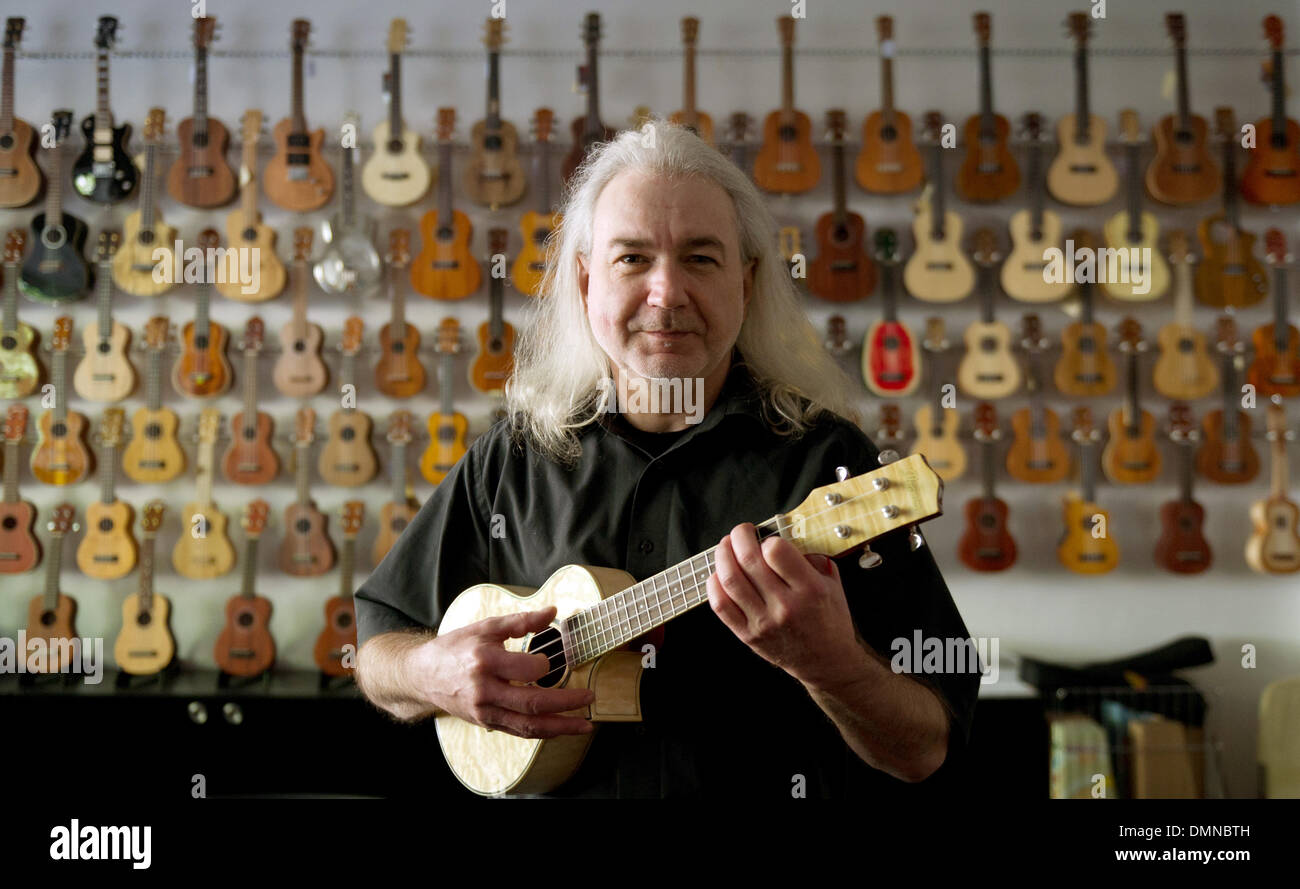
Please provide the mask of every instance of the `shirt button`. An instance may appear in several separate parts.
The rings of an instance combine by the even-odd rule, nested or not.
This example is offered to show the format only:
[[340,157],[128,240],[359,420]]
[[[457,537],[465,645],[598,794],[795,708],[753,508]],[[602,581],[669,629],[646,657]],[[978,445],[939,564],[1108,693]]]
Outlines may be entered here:
[[642,554],[648,554],[653,551],[654,547],[652,541],[648,539],[644,539],[640,541],[638,548]]

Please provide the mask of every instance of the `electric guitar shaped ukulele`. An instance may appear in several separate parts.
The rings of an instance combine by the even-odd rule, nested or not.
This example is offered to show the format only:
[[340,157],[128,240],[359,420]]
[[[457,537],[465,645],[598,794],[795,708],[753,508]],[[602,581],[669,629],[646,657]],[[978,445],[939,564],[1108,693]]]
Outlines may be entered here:
[[470,250],[472,226],[466,214],[453,208],[451,167],[452,159],[452,135],[455,125],[455,108],[439,108],[437,128],[440,176],[438,187],[438,208],[422,215],[420,226],[423,247],[411,266],[410,279],[413,290],[431,298],[446,300],[464,299],[477,291],[481,281],[481,271]]
[[[1159,225],[1154,213],[1142,210],[1141,155],[1144,139],[1135,110],[1125,109],[1120,114],[1120,132],[1126,160],[1126,207],[1112,216],[1102,227],[1106,246],[1119,252],[1121,276],[1114,281],[1109,274],[1103,285],[1109,295],[1116,299],[1128,301],[1147,301],[1159,298],[1169,286],[1169,271],[1158,245]],[[1148,266],[1144,261],[1145,257],[1151,258]]]
[[3,287],[3,311],[0,315],[0,398],[9,399],[23,398],[32,393],[42,380],[42,368],[37,358],[38,332],[28,324],[18,319],[18,283],[27,233],[21,229],[15,228],[8,233],[5,241]]
[[310,278],[307,266],[311,250],[313,232],[310,227],[298,227],[294,233],[294,291],[292,320],[280,330],[281,353],[273,368],[273,381],[277,390],[289,397],[306,398],[321,392],[328,382],[328,370],[321,356],[324,333],[318,324],[307,322],[306,314],[308,282]]
[[[576,712],[598,724],[605,721],[641,721],[638,689],[643,653],[626,649],[626,642],[707,600],[706,581],[715,569],[713,548],[639,582],[622,570],[570,564],[557,570],[539,589],[481,583],[461,593],[445,611],[437,631],[440,636],[486,618],[557,606],[555,623],[543,631],[503,643],[507,650],[543,653],[549,658],[550,673],[533,683],[544,687],[593,688],[594,702]],[[784,536],[802,552],[836,557],[869,546],[871,541],[891,531],[923,522],[942,512],[942,483],[921,457],[915,455],[853,478],[843,469],[839,482],[817,488],[792,510],[757,524],[759,537]],[[443,712],[435,717],[439,741],[452,772],[469,789],[479,794],[546,792],[557,787],[576,771],[588,748],[592,735],[572,735],[549,739],[528,739],[480,727]],[[803,535],[790,535],[791,525],[807,529]],[[912,541],[916,546],[924,542],[913,526]]]
[[112,301],[113,279],[110,270],[121,250],[119,246],[120,233],[113,229],[106,229],[100,232],[96,251],[98,270],[96,285],[98,292],[98,322],[84,328],[82,335],[84,353],[74,372],[73,389],[84,399],[101,402],[118,402],[131,394],[135,387],[136,373],[127,355],[132,333],[126,326],[112,318]]
[[[374,218],[358,213],[355,205],[354,156],[359,149],[344,145],[341,150],[341,176],[342,208],[324,229],[326,249],[313,266],[313,275],[323,291],[337,294],[350,293],[359,298],[367,298],[375,294],[384,277],[380,255],[374,246],[375,224]],[[342,131],[356,133],[359,128],[359,119],[355,112],[346,112]]]
[[148,321],[146,327],[146,347],[148,355],[146,378],[146,406],[136,411],[132,418],[132,437],[123,454],[123,470],[129,478],[142,483],[162,483],[176,478],[185,468],[185,455],[177,440],[178,418],[175,412],[163,406],[161,401],[163,353],[166,349],[170,331],[169,319],[164,316],[155,316]]
[[103,450],[99,462],[101,492],[99,501],[88,506],[86,516],[87,531],[76,551],[76,562],[82,573],[100,580],[111,580],[126,576],[136,565],[138,548],[132,533],[134,511],[130,505],[115,496],[116,455],[122,441],[124,411],[120,408],[106,408],[102,417],[99,442]]
[[1295,437],[1287,427],[1284,407],[1280,398],[1274,395],[1268,407],[1267,434],[1271,451],[1271,484],[1269,496],[1252,504],[1250,513],[1254,527],[1245,549],[1245,558],[1252,570],[1261,573],[1292,573],[1300,571],[1300,534],[1296,531],[1300,523],[1300,507],[1288,497],[1288,468],[1285,443]]
[[536,207],[524,213],[519,224],[523,245],[513,264],[512,277],[515,289],[522,293],[534,296],[538,294],[546,267],[548,243],[552,233],[560,224],[561,216],[552,212],[550,161],[551,132],[554,112],[547,108],[538,108],[533,117],[534,155],[532,180],[536,185]]
[[1204,432],[1203,441],[1196,457],[1197,470],[1206,478],[1220,484],[1238,484],[1251,481],[1257,475],[1260,461],[1251,440],[1251,420],[1247,413],[1240,409],[1241,383],[1245,366],[1244,350],[1235,321],[1226,315],[1217,320],[1216,345],[1222,357],[1222,408],[1207,413],[1202,422]]
[[97,83],[97,102],[95,112],[83,119],[81,126],[86,147],[72,166],[72,183],[77,193],[87,200],[107,204],[119,203],[130,197],[137,189],[139,174],[125,147],[130,138],[131,124],[114,125],[114,118],[109,106],[109,61],[119,23],[114,16],[100,16],[95,38]]
[[[489,320],[479,325],[477,332],[479,351],[471,367],[469,377],[471,385],[478,391],[495,395],[503,395],[505,384],[513,371],[515,332],[514,327],[504,320],[504,278],[493,273],[489,283]],[[492,257],[504,255],[507,245],[508,230],[502,228],[489,229],[489,262],[495,268]]]
[[75,533],[80,529],[75,520],[75,509],[71,504],[63,503],[54,508],[47,529],[50,533],[50,557],[47,561],[44,591],[29,602],[26,636],[29,641],[36,638],[45,639],[46,656],[42,657],[40,649],[23,653],[28,659],[26,668],[29,673],[59,672],[62,665],[61,656],[69,644],[76,645],[80,641],[74,626],[77,605],[76,600],[60,591],[59,584],[63,539],[69,533]]
[[922,344],[928,356],[927,362],[932,380],[930,402],[919,407],[914,416],[917,436],[910,453],[923,455],[931,467],[947,482],[961,477],[966,470],[967,456],[958,436],[959,416],[957,410],[944,407],[944,376],[939,369],[939,360],[949,347],[943,320],[937,317],[927,319],[926,334]]
[[144,508],[142,518],[143,537],[140,560],[140,578],[138,592],[127,597],[122,606],[123,626],[114,643],[114,655],[118,668],[133,675],[150,675],[160,672],[170,664],[175,654],[175,641],[169,628],[170,603],[166,597],[154,591],[153,574],[156,534],[161,525],[164,508],[162,501],[153,499]]
[[1204,218],[1196,230],[1204,254],[1196,273],[1197,292],[1203,304],[1230,309],[1254,305],[1266,297],[1268,292],[1267,277],[1261,264],[1252,254],[1256,236],[1241,229],[1238,209],[1235,159],[1239,136],[1232,109],[1219,107],[1216,111],[1216,133],[1224,150],[1223,212]]
[[421,139],[418,133],[405,126],[401,108],[401,55],[407,43],[408,25],[404,18],[394,18],[390,25],[387,47],[390,61],[389,69],[384,76],[384,85],[389,103],[388,119],[377,124],[372,133],[375,150],[360,172],[362,188],[377,203],[396,207],[407,206],[420,200],[427,192],[435,175],[421,154]]
[[1154,129],[1156,153],[1147,170],[1145,183],[1152,198],[1165,204],[1176,205],[1194,204],[1211,198],[1220,184],[1220,171],[1207,147],[1208,128],[1206,120],[1190,111],[1186,54],[1186,28],[1184,14],[1170,12],[1166,17],[1166,26],[1175,51],[1177,79],[1177,113],[1162,118]]
[[309,130],[304,114],[303,89],[303,57],[310,33],[310,21],[296,18],[291,25],[292,74],[291,116],[280,121],[272,131],[277,151],[266,167],[265,186],[267,197],[280,208],[296,212],[304,212],[318,209],[328,202],[334,191],[334,174],[322,154],[324,129]]
[[958,556],[972,570],[984,572],[1002,571],[1014,564],[1017,554],[1016,543],[1007,529],[1008,507],[995,493],[995,463],[993,450],[1001,437],[994,406],[988,402],[981,402],[975,409],[975,437],[981,448],[981,465],[982,495],[967,502],[965,511],[967,526],[958,546]]
[[218,577],[230,571],[234,563],[235,553],[226,531],[227,519],[211,498],[215,461],[214,453],[221,417],[217,409],[205,408],[200,414],[198,428],[198,448],[196,460],[196,498],[185,505],[180,535],[172,553],[172,564],[178,574],[190,579],[200,580]]
[[66,315],[55,320],[52,342],[53,356],[52,384],[54,388],[55,406],[41,415],[38,427],[38,442],[31,456],[31,470],[37,480],[45,484],[60,485],[73,484],[82,480],[94,467],[94,459],[85,443],[87,422],[84,415],[67,409],[66,364],[72,329],[72,319]]
[[399,284],[401,272],[410,262],[410,233],[404,229],[395,229],[390,233],[387,260],[389,272],[388,287],[391,305],[391,320],[380,329],[379,338],[381,356],[375,368],[375,383],[380,392],[391,398],[408,398],[423,390],[426,380],[426,371],[419,357],[421,337],[417,327],[405,320],[406,294]]
[[1024,137],[1028,140],[1027,186],[1029,207],[1015,212],[1008,223],[1012,248],[1001,268],[1001,286],[1010,298],[1025,302],[1056,302],[1066,297],[1073,289],[1071,284],[1047,280],[1045,253],[1048,248],[1060,249],[1063,229],[1061,219],[1057,213],[1044,207],[1045,198],[1041,174],[1044,147],[1041,138],[1041,117],[1036,113],[1028,113],[1023,118]]
[[601,32],[601,21],[599,13],[587,13],[584,21],[582,37],[586,54],[586,64],[579,68],[578,81],[586,96],[586,114],[574,119],[571,126],[573,144],[571,150],[563,159],[561,169],[562,182],[566,183],[594,147],[600,143],[610,141],[614,136],[614,131],[604,125],[600,118],[599,105],[598,48]]
[[471,201],[494,210],[517,202],[522,198],[527,184],[517,154],[518,135],[513,124],[500,118],[499,51],[504,42],[505,19],[490,17],[486,20],[484,42],[487,48],[488,76],[486,117],[473,126],[470,137],[470,157],[465,168],[463,183],[465,192]]
[[3,498],[0,502],[0,573],[9,574],[26,572],[35,568],[41,560],[41,547],[33,531],[36,514],[35,506],[21,499],[18,492],[19,464],[19,451],[26,431],[29,415],[27,406],[15,402],[8,407],[4,429]]
[[255,593],[258,541],[265,528],[269,507],[264,500],[257,499],[247,505],[242,522],[246,537],[241,592],[231,597],[226,604],[226,622],[214,646],[214,659],[223,673],[239,677],[258,676],[271,668],[275,660],[276,646],[269,629],[272,606],[270,600]]
[[834,209],[820,216],[815,227],[819,254],[808,267],[808,284],[810,292],[824,299],[835,302],[857,301],[868,296],[875,288],[877,270],[864,249],[866,225],[861,214],[847,210],[844,147],[846,116],[842,109],[833,109],[827,112],[832,145],[832,158]]
[[14,116],[14,62],[25,25],[25,18],[11,16],[6,19],[3,47],[3,86],[0,90],[0,207],[11,208],[26,206],[35,200],[44,186],[44,176],[34,157],[36,142],[31,124]]
[[1134,484],[1150,482],[1160,476],[1161,456],[1154,438],[1155,421],[1151,414],[1140,406],[1139,390],[1140,386],[1139,357],[1148,347],[1142,337],[1141,326],[1134,318],[1124,318],[1119,327],[1120,348],[1126,359],[1126,386],[1122,406],[1111,413],[1108,419],[1109,438],[1102,455],[1102,466],[1108,478],[1117,484]]
[[[1055,366],[1053,376],[1056,388],[1065,394],[1080,397],[1089,397],[1106,394],[1115,387],[1117,373],[1108,351],[1106,328],[1094,319],[1094,285],[1090,282],[1080,282],[1077,289],[1080,312],[1079,320],[1071,323],[1062,333],[1062,352]],[[1076,230],[1072,237],[1078,249],[1092,249],[1095,242],[1091,234],[1085,230]]]
[[1001,259],[996,236],[991,228],[981,228],[974,234],[975,260],[980,270],[980,320],[970,324],[964,334],[966,351],[958,367],[957,382],[963,393],[982,399],[1002,398],[1015,392],[1020,387],[1021,371],[1010,350],[1011,332],[1007,325],[995,320],[996,282],[995,268]]
[[1020,173],[1016,160],[1008,148],[1009,124],[1005,117],[994,112],[993,105],[991,66],[991,18],[988,13],[981,12],[974,14],[974,27],[978,39],[980,66],[980,113],[969,118],[965,124],[963,137],[966,148],[966,156],[956,178],[956,188],[959,195],[968,202],[987,202],[998,201],[1015,193],[1020,183]]
[[1274,14],[1264,18],[1264,29],[1270,45],[1271,61],[1265,67],[1266,79],[1270,82],[1271,101],[1271,116],[1256,121],[1256,144],[1251,150],[1249,160],[1240,184],[1241,194],[1247,201],[1257,204],[1287,205],[1300,201],[1300,125],[1285,116],[1287,88],[1285,84],[1284,27],[1281,19]]
[[1060,422],[1056,413],[1043,402],[1041,357],[1051,343],[1043,333],[1040,320],[1036,314],[1026,314],[1022,319],[1021,345],[1027,355],[1026,390],[1029,397],[1029,405],[1016,411],[1012,416],[1013,441],[1007,453],[1006,468],[1011,476],[1021,481],[1033,484],[1053,483],[1063,480],[1069,472],[1069,457],[1060,435]]
[[863,341],[861,372],[865,384],[872,393],[881,397],[901,397],[912,394],[920,382],[921,359],[919,342],[913,332],[897,317],[897,235],[893,229],[881,228],[876,231],[874,239],[877,263],[881,269],[882,287],[882,316],[870,325]]
[[699,26],[699,19],[695,17],[684,17],[681,21],[684,65],[683,86],[683,109],[675,112],[670,117],[670,122],[684,126],[697,135],[710,146],[714,146],[714,127],[712,119],[709,115],[698,110],[696,106],[696,48]]
[[1255,358],[1250,366],[1248,378],[1259,394],[1266,396],[1278,395],[1287,398],[1300,396],[1300,331],[1288,321],[1288,303],[1289,291],[1287,268],[1292,261],[1284,236],[1279,229],[1270,229],[1265,236],[1268,258],[1273,270],[1274,291],[1273,322],[1257,327],[1252,336],[1255,349]]
[[112,276],[118,287],[136,296],[157,296],[171,288],[175,283],[171,274],[162,275],[162,281],[155,278],[155,268],[170,269],[175,265],[174,246],[177,233],[175,228],[164,223],[160,212],[155,205],[157,157],[165,122],[164,109],[152,108],[148,113],[144,130],[145,158],[139,209],[132,211],[125,220],[122,243],[112,263]]
[[419,506],[411,494],[408,478],[406,455],[406,450],[412,439],[412,416],[408,411],[398,410],[390,416],[387,437],[390,448],[390,474],[391,492],[390,499],[382,508],[379,530],[372,548],[372,563],[376,566],[380,564],[398,538],[418,512]]
[[351,316],[344,322],[341,346],[340,394],[343,407],[332,414],[329,421],[329,437],[319,456],[318,471],[322,478],[331,486],[354,487],[368,483],[378,472],[378,461],[370,439],[373,426],[370,416],[356,407],[355,390],[355,358],[361,347],[363,331],[362,318]]
[[437,349],[440,354],[439,379],[440,410],[427,418],[430,443],[420,460],[420,469],[426,480],[435,485],[441,482],[454,465],[466,452],[467,418],[454,410],[453,368],[456,354],[461,350],[459,323],[449,316],[439,324]]
[[335,552],[326,528],[327,520],[311,499],[309,493],[309,470],[311,462],[308,454],[314,438],[315,411],[304,406],[297,412],[294,442],[294,465],[296,484],[296,500],[286,507],[284,517],[284,533],[278,555],[279,568],[286,574],[294,576],[318,576],[330,570],[334,564]]
[[223,473],[232,483],[259,486],[268,483],[279,474],[279,461],[270,443],[273,430],[272,417],[257,409],[257,359],[263,347],[264,327],[261,317],[254,316],[247,321],[242,346],[244,361],[244,405],[242,411],[234,415],[231,422],[232,441],[223,458]]
[[[233,370],[226,354],[229,337],[226,327],[210,319],[210,302],[213,285],[210,281],[199,285],[196,300],[195,319],[185,324],[182,333],[182,350],[172,368],[171,381],[176,392],[186,398],[211,398],[225,393],[233,384]],[[198,244],[205,253],[218,247],[220,238],[214,229],[205,229],[198,234]]]
[[1108,202],[1118,189],[1118,173],[1106,154],[1107,126],[1104,117],[1090,113],[1088,67],[1088,46],[1091,28],[1091,15],[1085,12],[1069,13],[1067,24],[1075,45],[1076,111],[1062,116],[1057,127],[1059,151],[1048,170],[1046,186],[1055,199],[1063,203],[1076,206],[1094,206]]
[[181,121],[176,130],[180,153],[168,171],[167,192],[173,199],[188,206],[204,209],[222,206],[234,199],[236,192],[236,178],[226,158],[230,135],[224,123],[208,114],[207,52],[216,35],[216,18],[209,16],[195,18],[193,40],[195,53],[193,116]]
[[796,194],[811,191],[821,178],[820,161],[811,137],[811,122],[807,114],[797,109],[794,103],[794,68],[793,51],[795,19],[789,15],[777,18],[782,50],[782,104],[780,109],[770,112],[765,119],[763,141],[754,161],[753,178],[759,188],[772,193]]
[[1155,546],[1154,557],[1157,564],[1172,572],[1183,574],[1199,573],[1209,568],[1212,561],[1212,551],[1203,533],[1204,509],[1192,496],[1193,475],[1192,468],[1192,453],[1198,433],[1189,407],[1184,402],[1174,402],[1170,407],[1170,437],[1177,449],[1179,460],[1179,498],[1161,505],[1161,535]]
[[871,113],[864,122],[862,132],[862,147],[857,157],[855,171],[857,183],[866,191],[884,194],[896,194],[910,191],[920,186],[924,171],[922,159],[913,139],[911,121],[908,115],[894,108],[893,61],[895,51],[892,16],[878,16],[876,22],[881,62],[881,109]]
[[945,209],[945,188],[943,172],[943,148],[940,141],[944,122],[939,112],[927,112],[925,116],[924,138],[930,157],[930,169],[927,184],[915,206],[915,216],[912,227],[916,248],[904,267],[904,283],[908,292],[917,299],[929,302],[953,302],[964,298],[974,289],[975,271],[961,248],[963,226],[960,217],[953,211]]
[[357,648],[357,637],[353,585],[356,543],[364,518],[364,501],[355,500],[344,503],[341,518],[344,536],[340,558],[340,590],[338,595],[328,600],[325,606],[325,626],[319,635],[313,649],[313,657],[321,672],[328,676],[337,677],[351,675],[353,668],[344,665],[345,656],[349,654],[354,664]]
[[263,222],[258,206],[257,145],[262,126],[262,112],[253,108],[245,112],[241,121],[242,158],[240,172],[240,207],[228,214],[226,222],[227,241],[231,250],[250,251],[244,254],[258,259],[258,285],[255,290],[245,293],[245,284],[231,275],[221,276],[215,284],[219,292],[227,298],[243,302],[261,302],[275,297],[283,290],[287,279],[286,269],[275,252],[276,232]]
[[1207,352],[1205,335],[1194,327],[1191,258],[1186,234],[1176,230],[1169,233],[1170,264],[1173,268],[1174,288],[1174,321],[1161,327],[1158,336],[1160,355],[1153,372],[1153,385],[1159,393],[1173,400],[1194,400],[1210,395],[1219,385],[1218,370]]
[[63,149],[71,125],[72,111],[58,110],[53,113],[51,122],[54,145],[50,149],[52,158],[44,211],[31,220],[31,247],[23,263],[17,287],[31,300],[48,303],[60,303],[82,299],[92,282],[91,268],[84,258],[88,228],[83,220],[63,210],[62,199],[63,165]]
[[1098,505],[1095,499],[1096,473],[1092,450],[1101,436],[1094,426],[1090,409],[1086,405],[1074,409],[1072,436],[1079,449],[1080,491],[1067,494],[1064,503],[1064,530],[1057,549],[1058,559],[1066,568],[1078,574],[1090,575],[1107,573],[1118,565],[1119,549],[1111,532],[1109,513]]

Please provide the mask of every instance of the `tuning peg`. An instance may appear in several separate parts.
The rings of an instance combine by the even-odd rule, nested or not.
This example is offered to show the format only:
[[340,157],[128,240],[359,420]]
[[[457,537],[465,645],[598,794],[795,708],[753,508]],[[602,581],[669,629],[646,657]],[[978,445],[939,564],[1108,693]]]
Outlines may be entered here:
[[918,526],[913,525],[909,531],[909,542],[910,548],[913,552],[925,545],[925,541]]
[[868,570],[878,566],[883,562],[883,558],[877,553],[872,550],[869,544],[864,546],[858,561],[859,567],[865,570]]
[[836,466],[835,473],[838,481],[844,481],[850,477],[850,473],[847,467],[843,466]]
[[889,448],[879,452],[878,457],[878,461],[882,466],[887,465],[898,460],[900,456],[896,450]]

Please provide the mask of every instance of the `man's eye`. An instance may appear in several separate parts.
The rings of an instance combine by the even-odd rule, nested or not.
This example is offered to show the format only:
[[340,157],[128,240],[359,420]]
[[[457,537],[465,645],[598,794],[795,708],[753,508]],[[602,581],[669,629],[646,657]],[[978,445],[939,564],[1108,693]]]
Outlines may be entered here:
[[628,259],[632,259],[637,260],[644,259],[644,257],[638,254],[625,254],[618,259],[620,263]]
[[704,260],[711,263],[717,264],[717,260],[711,256],[700,254],[696,254],[689,257],[693,260]]

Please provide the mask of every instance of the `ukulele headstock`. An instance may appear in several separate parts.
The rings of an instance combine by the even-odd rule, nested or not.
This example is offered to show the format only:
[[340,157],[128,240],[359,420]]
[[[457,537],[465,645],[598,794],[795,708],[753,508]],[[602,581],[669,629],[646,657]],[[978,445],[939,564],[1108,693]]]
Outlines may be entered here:
[[936,353],[945,351],[951,346],[946,334],[946,324],[940,316],[933,316],[926,319],[925,334],[922,341],[923,348],[927,351]]
[[877,32],[878,42],[883,43],[893,40],[893,17],[886,15],[877,16],[875,23]]
[[1274,394],[1271,398],[1267,409],[1266,432],[1266,439],[1271,442],[1292,440],[1295,435],[1287,429],[1285,410],[1284,404],[1280,395]]
[[490,255],[505,254],[508,244],[508,232],[506,228],[502,227],[494,227],[488,230],[488,238]]
[[1181,13],[1168,13],[1166,16],[1166,27],[1171,40],[1174,44],[1175,48],[1181,50],[1185,48],[1186,35],[1186,29],[1185,16]]
[[168,316],[154,316],[147,321],[146,328],[146,346],[149,351],[162,351],[166,346],[170,329],[170,324]]
[[802,252],[802,245],[801,232],[797,226],[782,226],[778,231],[779,250],[786,263],[793,262],[796,255]]
[[876,433],[877,440],[884,444],[894,444],[899,442],[903,439],[901,409],[898,404],[882,404],[880,411],[880,427]]
[[360,500],[353,500],[343,503],[341,515],[341,520],[344,536],[350,538],[356,537],[363,525],[365,504]]
[[301,407],[296,415],[294,444],[298,447],[308,447],[314,441],[314,430],[316,422],[316,413],[311,407]]
[[975,421],[974,436],[978,442],[993,442],[1001,439],[1001,432],[998,426],[996,409],[991,402],[983,401],[975,406]]
[[1120,113],[1120,124],[1119,128],[1122,141],[1128,144],[1138,144],[1145,141],[1145,136],[1141,128],[1139,116],[1134,109],[1123,109]]
[[52,340],[52,349],[55,351],[66,351],[70,344],[72,328],[72,318],[69,316],[60,316],[55,320],[53,329]]
[[6,236],[4,258],[4,262],[8,264],[19,264],[23,259],[26,241],[26,230],[16,228],[9,231]]
[[110,262],[119,248],[121,236],[117,229],[106,229],[101,231],[97,238],[96,253],[97,262]]
[[117,448],[122,442],[125,412],[121,407],[106,407],[102,413],[99,436],[99,443],[103,446],[109,448]]
[[197,50],[206,50],[216,39],[217,22],[214,16],[203,16],[195,19],[193,38],[193,47]]
[[1217,106],[1214,113],[1216,138],[1223,142],[1229,142],[1235,140],[1237,136],[1237,130],[1234,111],[1230,106]]
[[1185,232],[1179,229],[1169,231],[1168,237],[1168,259],[1175,264],[1190,263],[1192,259],[1190,242]]
[[1138,353],[1146,351],[1148,345],[1143,338],[1141,324],[1131,315],[1121,320],[1117,328],[1118,346],[1121,351],[1127,353]]
[[4,431],[4,438],[6,442],[13,443],[21,442],[25,435],[29,414],[28,409],[24,404],[14,403],[9,406],[6,415]]
[[410,233],[408,229],[400,228],[390,232],[386,262],[395,268],[404,268],[411,260],[410,246]]
[[17,49],[21,41],[22,34],[25,26],[25,18],[21,17],[7,17],[6,22],[4,44],[4,49]]
[[1072,414],[1072,429],[1071,436],[1074,441],[1082,447],[1090,446],[1097,443],[1100,438],[1100,432],[1095,426],[1091,410],[1087,405],[1076,407]]
[[538,142],[549,142],[554,122],[554,112],[548,108],[540,108],[535,111],[532,122],[533,138]]
[[147,535],[155,535],[160,528],[165,510],[165,506],[162,500],[155,499],[148,502],[143,509],[142,524],[143,531]]
[[1223,315],[1216,320],[1216,347],[1219,352],[1226,354],[1240,353],[1244,351],[1244,345],[1240,339],[1237,324],[1231,316]]
[[299,52],[305,49],[308,44],[310,36],[311,24],[309,20],[303,19],[294,19],[291,24],[291,49]]
[[837,143],[844,142],[847,120],[846,112],[842,109],[831,109],[827,111],[827,126],[831,140]]
[[256,144],[260,137],[263,126],[263,115],[261,109],[247,109],[241,118],[241,135],[242,141],[245,145]]
[[941,112],[932,110],[925,113],[923,119],[923,142],[932,145],[938,145],[942,137],[942,132],[944,124],[944,118]]
[[269,511],[269,507],[265,500],[255,499],[247,504],[241,520],[241,525],[248,537],[254,539],[259,537],[265,528]]
[[699,28],[699,18],[687,16],[681,20],[681,25],[682,41],[685,46],[690,47],[694,47],[697,43]]
[[444,354],[455,354],[461,350],[460,324],[455,318],[448,317],[441,322],[437,330],[437,352]]
[[489,51],[499,51],[506,41],[504,32],[506,23],[504,18],[490,17],[486,19],[483,42]]
[[113,16],[101,16],[98,20],[94,44],[100,51],[108,51],[112,49],[115,43],[120,25],[118,19]]
[[1040,113],[1036,112],[1028,112],[1022,116],[1021,124],[1022,128],[1023,138],[1031,142],[1037,142],[1041,139],[1042,125],[1042,117]]
[[779,16],[777,20],[778,31],[781,41],[783,47],[792,47],[795,37],[795,19],[791,16]]
[[1274,266],[1288,265],[1292,260],[1292,255],[1288,252],[1286,239],[1283,233],[1278,228],[1269,228],[1265,234],[1265,241],[1266,255],[1269,263]]
[[75,520],[75,508],[70,504],[65,502],[54,507],[50,520],[47,524],[47,530],[56,537],[61,537],[70,532],[74,533],[80,529]]
[[221,418],[221,412],[215,408],[206,408],[201,411],[198,427],[198,439],[201,444],[214,444],[218,437]]
[[1278,51],[1282,50],[1284,43],[1284,25],[1281,19],[1276,15],[1269,15],[1263,21],[1263,28],[1270,47],[1274,51]]
[[596,44],[601,38],[601,19],[599,13],[592,12],[585,15],[582,31],[582,39],[585,47],[590,48]]
[[344,323],[341,340],[341,352],[346,355],[356,355],[360,350],[363,336],[364,326],[363,320],[357,316],[349,316]]
[[1027,351],[1032,353],[1043,352],[1050,346],[1050,340],[1043,331],[1041,321],[1038,315],[1034,313],[1027,313],[1021,319],[1021,345]]
[[974,30],[976,34],[980,48],[987,48],[991,39],[991,15],[986,12],[976,12],[973,17]]
[[827,335],[825,345],[826,349],[834,355],[842,355],[848,352],[847,332],[845,319],[839,315],[831,315],[827,321]]
[[1076,248],[1076,252],[1080,250],[1095,250],[1097,240],[1093,235],[1090,229],[1078,228],[1071,233],[1070,238],[1074,241]]
[[1068,33],[1076,42],[1079,48],[1085,48],[1089,42],[1091,30],[1091,16],[1085,12],[1075,12],[1068,15],[1066,25]]
[[1190,406],[1184,402],[1176,401],[1170,404],[1169,415],[1169,438],[1176,443],[1194,442],[1199,436]]
[[152,107],[147,113],[143,133],[144,141],[149,144],[160,144],[165,130],[165,109],[158,107]]
[[52,112],[51,119],[51,123],[54,130],[54,138],[55,148],[61,147],[69,135],[73,114],[71,110],[65,109],[59,109]]
[[313,231],[310,227],[303,226],[294,229],[294,260],[297,262],[306,262],[310,257],[313,240]]
[[412,414],[406,410],[397,410],[390,416],[387,434],[387,439],[390,444],[409,444],[412,439]]
[[387,45],[387,50],[390,55],[401,54],[407,45],[409,29],[407,21],[403,18],[394,18],[390,24]]
[[898,260],[897,254],[898,238],[895,229],[883,227],[876,230],[873,241],[875,258],[880,263],[888,265],[896,264]]
[[258,352],[263,348],[265,330],[263,320],[258,316],[252,316],[246,323],[241,348],[246,352]]
[[982,227],[975,232],[973,237],[974,245],[973,255],[976,263],[983,268],[990,268],[1000,262],[1002,258],[996,234],[992,228]]
[[211,228],[201,230],[197,237],[197,244],[206,252],[215,249],[220,245],[220,237],[217,231]]
[[728,129],[730,142],[734,144],[742,144],[747,140],[752,122],[751,116],[744,112],[735,112],[730,115]]
[[436,129],[438,142],[445,142],[450,141],[455,127],[456,113],[455,108],[449,107],[441,107],[438,109]]

